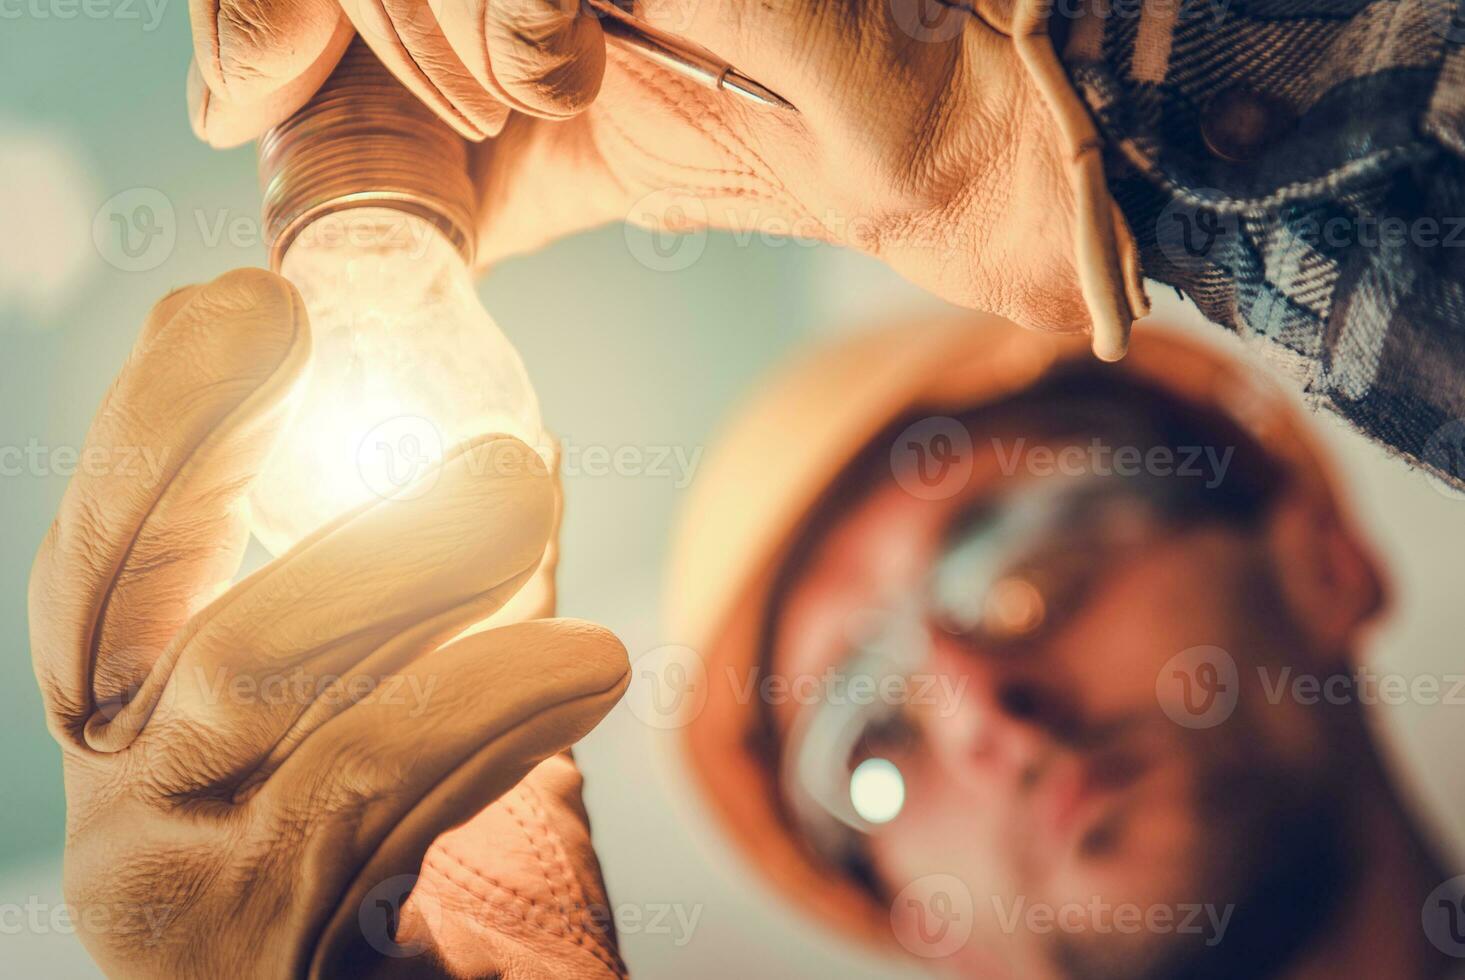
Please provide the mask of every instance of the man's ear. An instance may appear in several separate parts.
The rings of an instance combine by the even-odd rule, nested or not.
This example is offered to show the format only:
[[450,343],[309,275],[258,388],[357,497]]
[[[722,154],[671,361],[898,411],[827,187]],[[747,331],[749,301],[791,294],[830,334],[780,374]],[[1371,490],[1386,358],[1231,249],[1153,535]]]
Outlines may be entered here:
[[1322,653],[1346,656],[1351,653],[1355,634],[1385,608],[1386,594],[1381,571],[1371,551],[1363,543],[1358,533],[1343,519],[1332,502],[1304,492],[1287,491],[1275,502],[1266,523],[1267,545],[1280,594],[1296,623],[1314,643],[1314,648]]

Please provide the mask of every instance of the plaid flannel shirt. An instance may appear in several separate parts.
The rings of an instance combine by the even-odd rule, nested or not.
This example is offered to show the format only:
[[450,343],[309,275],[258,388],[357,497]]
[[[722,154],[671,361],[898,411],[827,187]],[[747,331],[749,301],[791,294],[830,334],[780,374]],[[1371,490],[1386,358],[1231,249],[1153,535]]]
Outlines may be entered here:
[[1465,20],[1450,0],[1081,0],[1055,0],[1054,36],[1074,84],[1093,112],[1105,141],[1110,188],[1136,235],[1147,276],[1180,289],[1211,319],[1263,343],[1313,401],[1325,403],[1370,437],[1455,485],[1465,485]]

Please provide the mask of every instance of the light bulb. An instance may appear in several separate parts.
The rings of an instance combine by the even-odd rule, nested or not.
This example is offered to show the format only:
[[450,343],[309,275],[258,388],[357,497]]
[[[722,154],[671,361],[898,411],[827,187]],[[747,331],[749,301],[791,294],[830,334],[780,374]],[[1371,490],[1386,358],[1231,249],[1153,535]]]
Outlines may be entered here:
[[[401,212],[375,208],[337,212],[322,219],[291,246],[282,263],[282,273],[300,289],[310,319],[313,349],[311,368],[292,423],[254,483],[251,495],[254,534],[276,555],[337,514],[373,497],[393,498],[406,493],[452,445],[476,434],[508,432],[534,447],[542,438],[537,399],[517,352],[479,304],[468,269],[456,248],[427,221]],[[400,234],[415,244],[391,245]]]
[[543,451],[538,401],[517,352],[479,304],[467,261],[473,229],[465,144],[389,76],[359,40],[311,104],[260,143],[266,219],[273,233],[272,263],[300,290],[311,323],[312,363],[293,420],[251,488],[252,531],[276,555],[339,514],[368,500],[409,494],[445,451],[470,436],[506,432]]

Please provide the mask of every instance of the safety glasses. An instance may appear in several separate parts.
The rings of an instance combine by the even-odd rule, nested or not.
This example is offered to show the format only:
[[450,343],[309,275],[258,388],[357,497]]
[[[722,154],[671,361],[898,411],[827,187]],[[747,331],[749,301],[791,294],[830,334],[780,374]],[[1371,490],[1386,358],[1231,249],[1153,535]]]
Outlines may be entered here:
[[940,633],[970,647],[974,655],[998,657],[1018,655],[1040,646],[1077,612],[1122,554],[1156,538],[1195,511],[1174,480],[1083,476],[1033,479],[965,509],[949,524],[942,548],[923,587],[906,602],[870,617],[836,669],[840,683],[826,686],[824,699],[800,706],[780,756],[780,782],[786,806],[808,842],[828,860],[843,863],[861,854],[866,837],[897,816],[905,801],[901,762],[922,750],[922,717],[954,709],[949,688],[919,674],[931,661],[932,644]]

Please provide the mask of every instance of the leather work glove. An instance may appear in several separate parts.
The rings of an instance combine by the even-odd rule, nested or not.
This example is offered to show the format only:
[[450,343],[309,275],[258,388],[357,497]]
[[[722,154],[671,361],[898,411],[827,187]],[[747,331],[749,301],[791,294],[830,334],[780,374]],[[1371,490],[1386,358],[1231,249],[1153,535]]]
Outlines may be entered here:
[[[310,347],[303,305],[293,286],[264,271],[243,270],[170,294],[153,309],[127,366],[104,400],[80,458],[93,461],[73,480],[35,562],[29,591],[33,657],[51,731],[62,747],[68,814],[64,888],[84,943],[109,975],[159,977],[431,976],[596,977],[622,973],[609,928],[592,928],[605,901],[567,748],[596,724],[624,690],[628,669],[623,646],[599,626],[561,618],[505,622],[507,601],[538,573],[541,590],[517,611],[551,602],[552,561],[542,561],[557,516],[557,484],[530,448],[503,435],[473,440],[448,454],[431,489],[411,499],[372,501],[321,529],[289,552],[230,587],[246,542],[244,491],[284,422]],[[459,635],[498,611],[484,631]]]
[[605,44],[598,18],[579,11],[577,0],[444,0],[430,6],[423,0],[189,0],[195,53],[189,76],[191,98],[204,102],[212,99],[238,107],[263,129],[286,118],[307,101],[333,69],[357,31],[399,78],[466,138],[479,139],[499,133],[512,110],[550,119],[569,117],[586,107],[598,94],[605,65]]
[[[475,164],[480,196],[479,262],[487,264],[585,228],[620,220],[675,232],[710,227],[831,242],[870,253],[943,298],[1045,329],[1092,331],[1099,356],[1121,356],[1131,321],[1149,310],[1133,241],[1105,186],[1096,129],[1065,75],[1046,33],[1048,0],[977,0],[975,6],[935,0],[647,0],[634,12],[652,25],[705,46],[796,104],[799,113],[761,107],[703,88],[612,46],[599,95],[587,111],[564,121],[513,115],[499,136],[480,145]],[[418,26],[440,17],[443,28],[413,31],[420,70],[393,57],[378,28],[363,33],[403,81],[452,122],[453,78],[481,76],[482,62],[467,58],[452,24],[484,21],[476,0],[379,0]],[[199,135],[218,146],[252,139],[298,106],[326,75],[325,62],[301,57],[288,84],[289,99],[248,103],[228,97],[213,82],[193,88],[193,121]],[[320,49],[324,32],[302,33],[280,3],[248,8],[253,49],[236,44],[235,73],[281,78],[286,53]],[[507,0],[506,9],[518,10],[531,0]],[[600,70],[599,47],[586,72]]]

